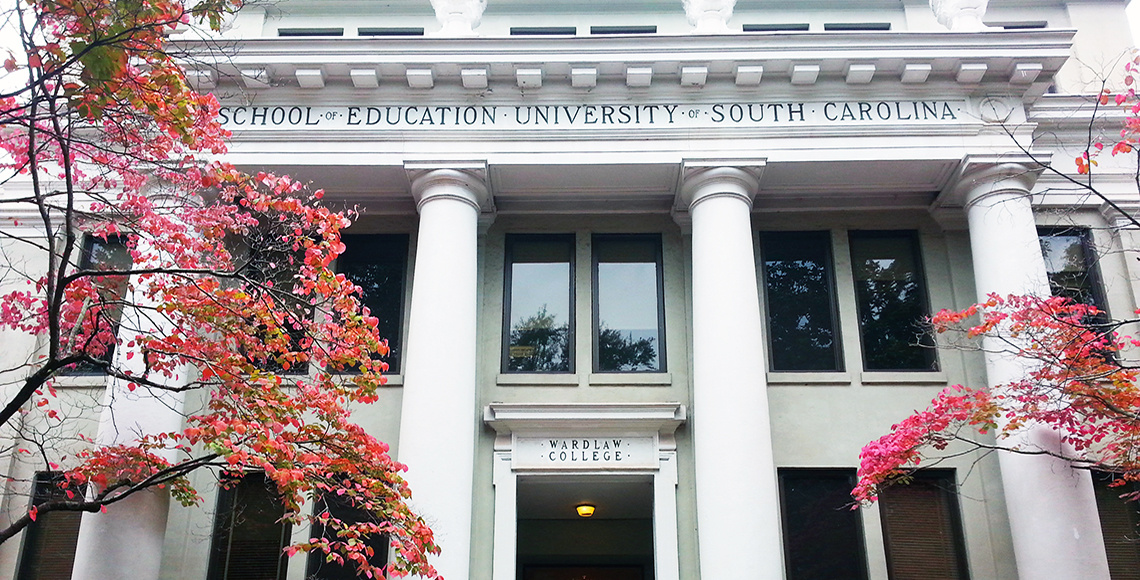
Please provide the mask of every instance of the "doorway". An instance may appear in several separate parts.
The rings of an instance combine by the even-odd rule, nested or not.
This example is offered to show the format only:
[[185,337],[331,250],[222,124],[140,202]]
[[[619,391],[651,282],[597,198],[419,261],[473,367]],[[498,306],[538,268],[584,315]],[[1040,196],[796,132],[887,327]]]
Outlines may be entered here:
[[[559,475],[519,477],[517,491],[517,580],[655,580],[654,564],[653,479],[644,475]],[[580,505],[594,507],[593,514],[585,518],[577,512]]]

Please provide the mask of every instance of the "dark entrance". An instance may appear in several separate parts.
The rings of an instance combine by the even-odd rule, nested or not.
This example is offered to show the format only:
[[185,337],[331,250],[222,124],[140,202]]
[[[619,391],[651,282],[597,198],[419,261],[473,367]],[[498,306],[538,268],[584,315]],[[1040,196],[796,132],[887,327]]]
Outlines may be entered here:
[[[517,541],[517,579],[522,580],[654,580],[653,493],[651,478],[641,476],[534,476],[519,478],[517,492],[518,504]],[[588,518],[579,517],[576,507],[584,504],[595,506],[594,516]]]

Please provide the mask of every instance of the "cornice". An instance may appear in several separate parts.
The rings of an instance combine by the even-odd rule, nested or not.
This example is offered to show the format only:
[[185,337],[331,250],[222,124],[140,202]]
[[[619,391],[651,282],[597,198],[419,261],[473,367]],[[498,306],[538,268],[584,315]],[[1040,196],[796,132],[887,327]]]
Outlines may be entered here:
[[773,33],[536,38],[530,37],[416,38],[262,38],[237,41],[179,41],[186,53],[192,81],[207,89],[227,84],[249,90],[303,87],[308,90],[337,86],[364,91],[380,86],[399,85],[421,93],[437,86],[463,86],[475,93],[506,84],[539,93],[550,85],[565,85],[586,92],[595,85],[578,83],[575,78],[582,70],[608,82],[617,80],[633,88],[671,84],[699,89],[704,83],[729,82],[746,89],[780,84],[801,86],[835,81],[860,89],[872,84],[895,83],[914,91],[935,83],[951,83],[968,93],[981,89],[1019,96],[1040,94],[1069,56],[1074,30],[987,31],[967,34],[945,32]]

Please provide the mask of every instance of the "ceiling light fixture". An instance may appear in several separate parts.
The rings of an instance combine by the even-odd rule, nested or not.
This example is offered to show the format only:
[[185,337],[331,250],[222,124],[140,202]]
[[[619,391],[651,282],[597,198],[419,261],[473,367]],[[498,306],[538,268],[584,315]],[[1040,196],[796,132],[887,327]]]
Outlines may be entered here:
[[576,507],[576,511],[579,516],[583,518],[589,518],[594,514],[595,510],[595,506],[588,504],[583,504]]

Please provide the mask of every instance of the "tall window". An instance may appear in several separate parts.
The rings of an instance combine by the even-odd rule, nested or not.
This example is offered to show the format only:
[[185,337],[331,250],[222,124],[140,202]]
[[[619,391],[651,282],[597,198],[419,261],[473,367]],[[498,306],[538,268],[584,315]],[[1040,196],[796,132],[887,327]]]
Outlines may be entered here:
[[573,372],[573,333],[574,235],[516,235],[507,237],[505,287],[507,292],[504,319],[504,339],[503,372]]
[[[342,564],[327,560],[325,552],[321,550],[313,550],[308,553],[306,580],[354,580],[358,577],[356,573],[356,566],[350,562]],[[318,516],[327,510],[330,516],[345,522],[375,521],[375,516],[363,510],[353,507],[345,497],[332,494],[326,494],[315,503],[314,511]],[[387,564],[388,548],[388,537],[384,535],[375,535],[368,538],[365,542],[366,546],[372,549],[373,553],[369,560],[373,566],[382,567]],[[318,522],[313,525],[312,537],[324,538],[334,541],[345,541],[345,538],[337,538],[335,531],[324,526]]]
[[[86,271],[107,271],[126,272],[131,269],[132,259],[126,244],[126,239],[121,237],[110,237],[105,240],[92,236],[87,236],[84,241],[79,267]],[[94,283],[99,289],[99,296],[105,306],[100,312],[99,327],[111,329],[116,335],[123,310],[123,300],[126,294],[128,282],[128,276],[102,276],[94,278]],[[90,363],[80,363],[68,372],[76,374],[89,374],[102,372],[113,359],[115,344],[111,343],[105,350],[94,357],[104,364]],[[82,351],[84,345],[77,345]]]
[[664,318],[661,240],[659,235],[597,235],[593,237],[594,307],[594,368],[599,372],[661,371],[665,370],[664,349]]
[[933,370],[936,365],[932,340],[924,324],[928,311],[924,286],[924,279],[917,233],[912,231],[859,231],[850,233],[850,242],[865,370]]
[[1087,229],[1071,228],[1038,228],[1039,240],[1046,268],[1052,294],[1070,298],[1076,302],[1104,308],[1105,302],[1095,262],[1096,255],[1092,245],[1090,233]]
[[337,270],[363,289],[363,303],[377,319],[380,337],[388,340],[389,355],[383,359],[389,364],[389,373],[397,375],[400,371],[400,363],[405,280],[407,268],[408,236],[401,234],[344,234],[341,239],[347,248],[337,260]]
[[290,526],[281,520],[284,510],[273,483],[261,471],[247,474],[229,483],[229,487],[219,489],[219,493],[207,580],[284,580],[287,564],[283,551],[290,532]]
[[779,478],[787,580],[866,580],[868,575],[860,511],[851,509],[852,500],[850,493],[855,484],[855,469],[779,469]]
[[887,554],[889,579],[894,580],[968,580],[968,572],[953,470],[923,470],[915,473],[911,484],[890,486],[880,494],[882,525]]
[[1140,580],[1140,505],[1135,500],[1127,501],[1121,495],[1140,491],[1140,486],[1134,483],[1118,486],[1110,486],[1114,479],[1111,474],[1100,472],[1093,472],[1093,479],[1099,518],[1105,545],[1111,580]]
[[768,318],[768,332],[771,358],[769,367],[774,371],[842,371],[842,366],[835,312],[834,284],[832,275],[831,242],[829,232],[767,232],[761,234],[761,246]]
[[[72,511],[55,511],[42,514],[28,526],[24,535],[17,580],[67,580],[71,578],[82,512]],[[65,493],[58,486],[62,481],[62,475],[52,472],[36,473],[34,481],[32,503],[38,505],[48,501],[66,499]]]

